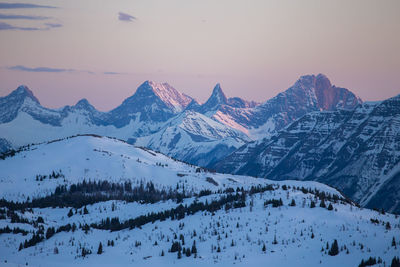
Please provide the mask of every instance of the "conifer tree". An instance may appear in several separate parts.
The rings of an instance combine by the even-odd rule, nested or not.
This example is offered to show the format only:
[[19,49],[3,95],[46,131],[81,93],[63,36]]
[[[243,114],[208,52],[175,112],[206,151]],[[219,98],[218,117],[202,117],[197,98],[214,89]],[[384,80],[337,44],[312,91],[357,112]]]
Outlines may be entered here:
[[326,205],[324,199],[322,199],[320,205],[321,208],[326,208]]
[[69,217],[73,216],[73,213],[72,208],[71,208],[68,213],[67,216]]
[[328,253],[330,256],[334,256],[338,255],[339,251],[338,244],[337,240],[335,239],[331,246],[331,248]]
[[99,255],[103,253],[103,247],[101,242],[100,241],[98,248],[97,254],[99,254]]

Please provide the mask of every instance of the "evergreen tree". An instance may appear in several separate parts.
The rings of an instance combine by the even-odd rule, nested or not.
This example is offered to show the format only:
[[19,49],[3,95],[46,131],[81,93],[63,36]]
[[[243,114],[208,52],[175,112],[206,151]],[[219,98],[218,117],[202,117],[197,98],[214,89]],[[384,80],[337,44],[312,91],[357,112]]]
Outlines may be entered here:
[[89,213],[86,206],[84,206],[84,213],[85,215]]
[[291,206],[296,206],[295,200],[293,199],[292,199],[290,204],[288,205]]
[[181,259],[182,256],[181,251],[182,250],[178,250],[177,258],[180,259]]
[[315,206],[316,206],[314,201],[311,201],[310,206],[310,208],[315,208]]
[[326,205],[324,199],[322,199],[320,205],[321,208],[326,208]]
[[196,242],[194,239],[193,244],[191,249],[191,253],[193,254],[197,254],[197,251]]
[[336,239],[335,239],[331,246],[331,247],[328,253],[331,256],[335,256],[339,254],[339,252],[338,243]]
[[52,237],[55,233],[55,228],[53,227],[49,227],[46,232],[46,239],[48,239]]
[[266,246],[264,242],[262,249],[263,252],[266,252]]
[[330,203],[328,207],[328,210],[331,210],[329,211],[333,210],[333,207],[331,203]]
[[98,247],[97,254],[99,254],[99,255],[103,253],[103,247],[101,242],[100,242]]
[[396,242],[395,237],[393,237],[392,242],[392,246],[396,248]]
[[273,244],[275,245],[278,244],[276,237],[276,235],[274,235],[274,239],[272,243]]
[[390,266],[391,267],[400,267],[400,260],[399,258],[395,256],[392,260],[392,262]]
[[68,213],[67,216],[69,217],[73,216],[73,212],[72,208],[71,208]]
[[188,257],[192,256],[191,255],[191,251],[190,248],[186,248],[186,253],[184,254]]

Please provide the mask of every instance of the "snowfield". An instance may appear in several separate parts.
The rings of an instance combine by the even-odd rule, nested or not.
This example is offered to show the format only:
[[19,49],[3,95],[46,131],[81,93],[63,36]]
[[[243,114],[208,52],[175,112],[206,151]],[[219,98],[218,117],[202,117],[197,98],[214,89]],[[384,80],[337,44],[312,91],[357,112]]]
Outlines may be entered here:
[[[0,222],[0,230],[19,228],[18,233],[0,233],[0,266],[129,266],[261,266],[357,266],[363,261],[373,256],[379,263],[375,266],[389,266],[394,256],[399,256],[400,226],[398,216],[360,208],[332,188],[316,182],[292,181],[272,181],[258,178],[214,173],[198,167],[177,161],[162,154],[130,145],[117,139],[93,136],[79,136],[26,147],[21,151],[0,161]],[[111,184],[123,184],[129,182],[133,188],[151,182],[156,190],[164,190],[172,194],[181,193],[184,197],[180,200],[172,197],[158,201],[129,201],[118,199],[110,199],[76,207],[69,205],[62,207],[48,205],[44,207],[16,208],[12,206],[15,201],[29,203],[33,199],[42,199],[55,193],[56,188],[65,185],[67,189],[84,181],[93,182],[107,181]],[[134,219],[159,214],[172,209],[187,209],[182,217],[168,217],[164,219],[154,219],[137,227],[101,228],[101,222],[109,218],[118,218],[121,223]],[[228,196],[236,196],[235,201],[227,202],[211,211],[206,209],[190,212],[191,207],[198,204],[207,205],[228,199]],[[23,243],[38,234],[45,237],[35,244],[24,247]],[[59,229],[69,224],[77,227],[72,230],[61,230],[48,236],[49,228]],[[329,255],[335,238],[338,245],[338,255]],[[173,242],[178,242],[182,252],[170,252]],[[281,204],[274,206],[270,200],[281,200]],[[99,244],[102,244],[102,253],[97,255]]]

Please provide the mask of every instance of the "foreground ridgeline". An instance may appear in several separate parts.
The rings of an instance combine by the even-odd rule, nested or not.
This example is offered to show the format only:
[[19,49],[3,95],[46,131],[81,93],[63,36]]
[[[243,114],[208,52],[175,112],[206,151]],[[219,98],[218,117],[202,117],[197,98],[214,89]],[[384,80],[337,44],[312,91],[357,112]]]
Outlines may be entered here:
[[116,139],[94,136],[77,136],[43,144],[27,146],[6,156],[0,163],[1,174],[0,181],[0,265],[57,266],[208,266],[212,265],[223,266],[260,266],[267,262],[271,266],[371,266],[399,266],[400,231],[399,218],[391,214],[362,208],[334,189],[316,182],[284,181],[279,182],[243,176],[221,174],[178,161],[147,149],[138,148]]

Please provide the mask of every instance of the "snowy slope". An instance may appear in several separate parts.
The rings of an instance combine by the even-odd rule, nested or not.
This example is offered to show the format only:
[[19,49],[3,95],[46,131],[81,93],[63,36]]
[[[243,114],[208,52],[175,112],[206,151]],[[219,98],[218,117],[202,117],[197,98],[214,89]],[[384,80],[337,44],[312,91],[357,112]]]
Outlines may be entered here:
[[138,138],[135,143],[137,145],[147,147],[181,160],[201,166],[206,166],[211,165],[250,140],[245,134],[233,128],[228,127],[201,114],[193,111],[185,111],[178,116],[171,119],[155,133],[149,136]]
[[[130,202],[114,200],[96,202],[85,207],[79,207],[68,216],[71,207],[37,207],[20,210],[16,208],[13,216],[9,205],[0,202],[0,229],[17,227],[28,232],[25,236],[20,233],[0,233],[0,257],[2,266],[15,266],[28,264],[28,266],[173,266],[233,266],[259,266],[268,262],[268,266],[356,266],[371,256],[382,262],[376,266],[388,266],[394,256],[398,254],[400,228],[397,217],[357,207],[342,197],[337,190],[315,182],[287,181],[274,182],[269,180],[199,171],[197,167],[181,163],[161,154],[135,147],[115,139],[90,136],[79,136],[58,141],[27,147],[13,156],[0,161],[0,197],[10,200],[22,200],[48,195],[60,184],[72,185],[85,179],[95,181],[104,180],[116,183],[130,181],[132,185],[152,181],[156,189],[169,188],[194,194],[183,199],[182,206],[173,199],[149,203],[137,201]],[[102,220],[118,217],[120,223],[144,215],[166,211],[170,209],[188,207],[194,203],[209,203],[229,195],[245,196],[244,206],[232,207],[223,206],[218,210],[187,213],[181,218],[161,220],[156,219],[139,227],[117,229],[113,231],[98,228]],[[32,237],[33,232],[45,235],[52,226],[60,231],[31,246],[19,250],[19,245]],[[190,249],[195,241],[197,252],[187,257],[184,252],[179,260],[177,252],[169,252],[173,240]],[[328,256],[327,242],[330,248],[335,238],[338,243],[338,256]],[[36,175],[47,175],[53,171],[62,173],[64,177],[36,180]],[[276,207],[264,202],[273,199],[282,199],[282,206]],[[63,230],[59,227],[75,224],[77,230]],[[210,189],[209,195],[196,195],[201,189]],[[100,241],[103,247],[102,255],[96,254]],[[332,210],[320,206],[323,198],[326,206],[332,204]],[[227,193],[230,186],[235,191],[243,186],[237,193]],[[82,248],[93,252],[83,257]],[[27,221],[15,223],[15,216]],[[258,191],[250,186],[260,186]],[[317,205],[311,209],[312,202]],[[391,241],[396,238],[394,246]]]

